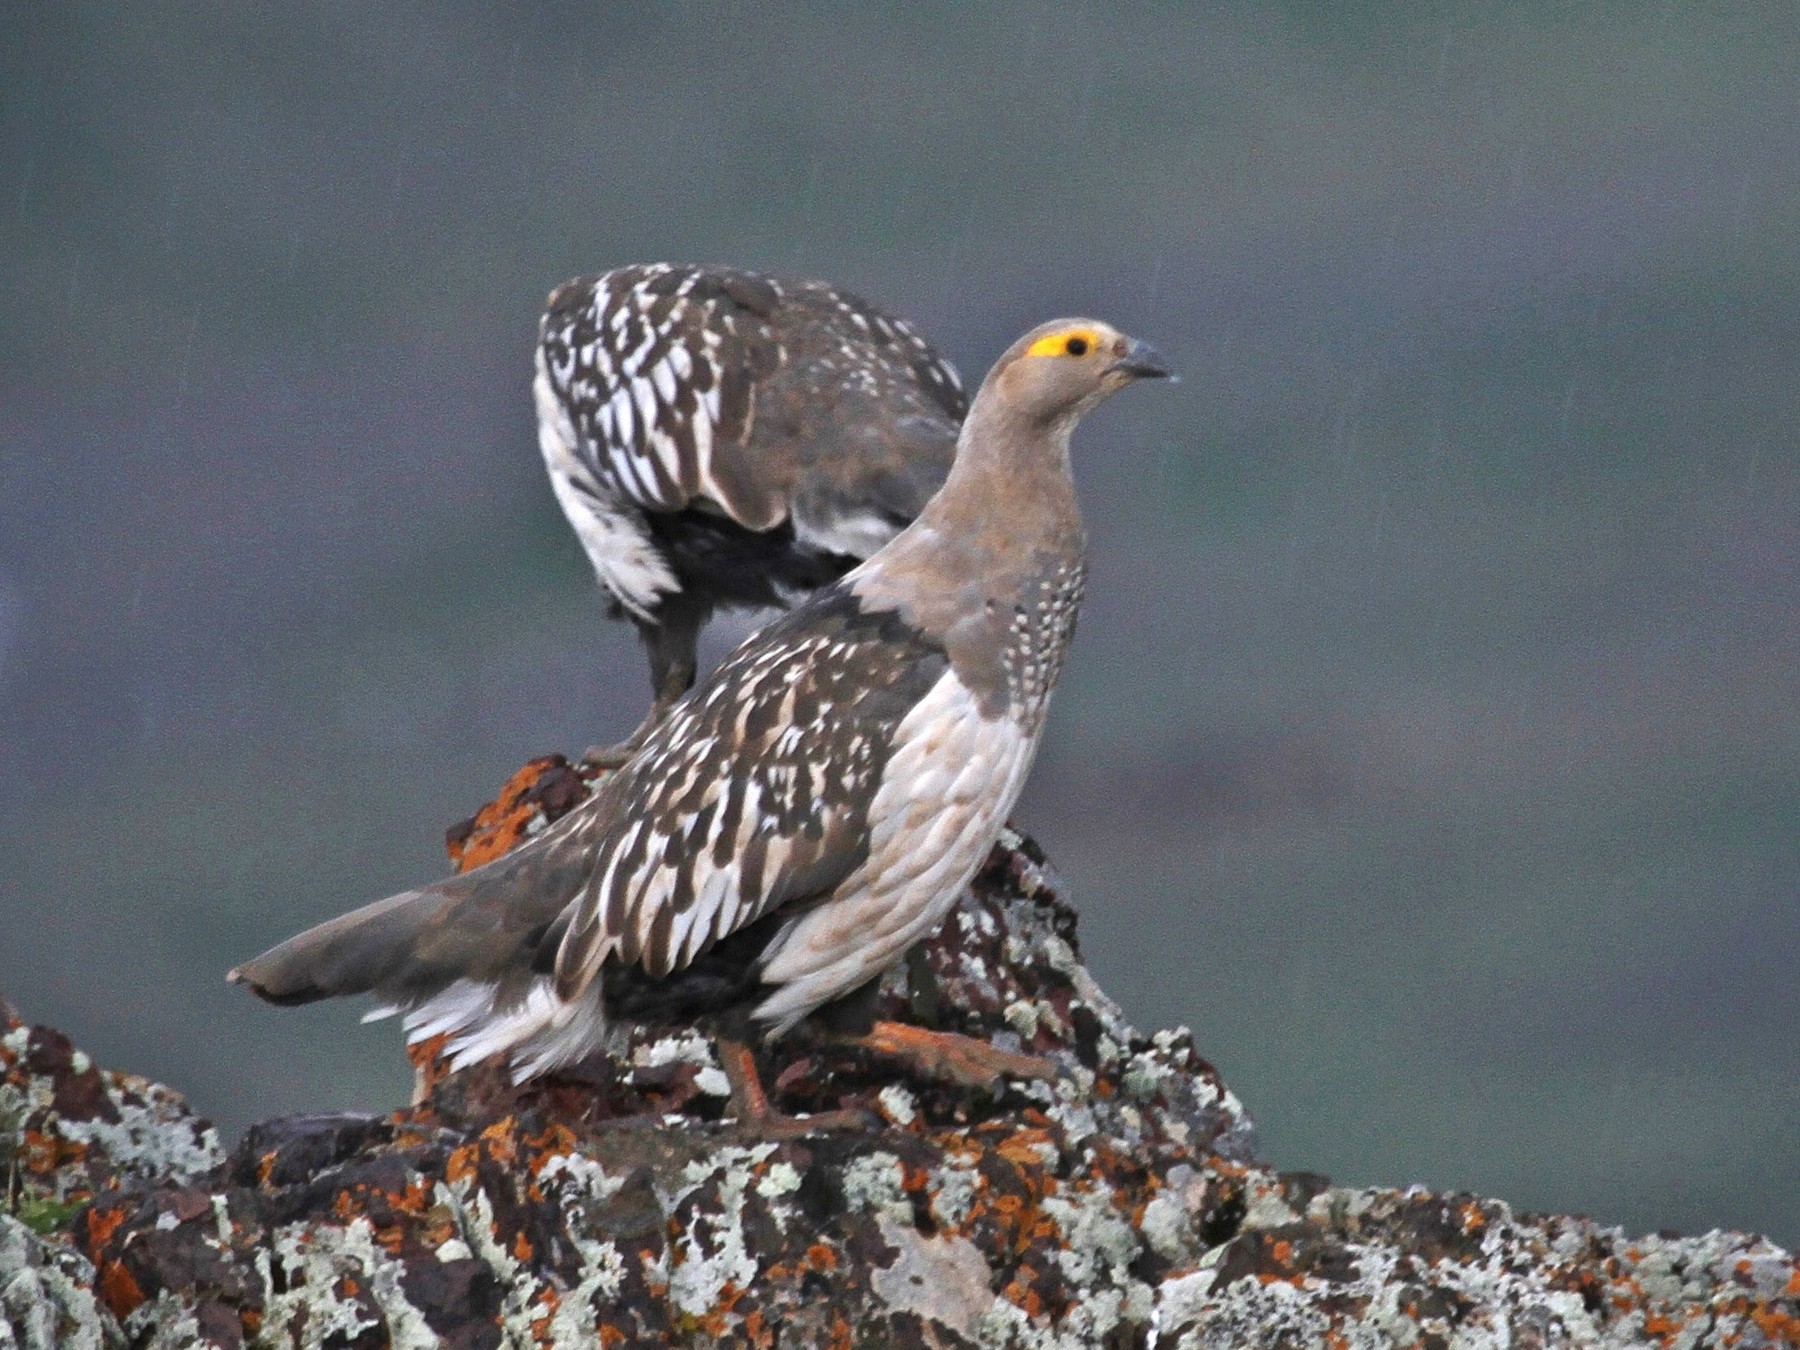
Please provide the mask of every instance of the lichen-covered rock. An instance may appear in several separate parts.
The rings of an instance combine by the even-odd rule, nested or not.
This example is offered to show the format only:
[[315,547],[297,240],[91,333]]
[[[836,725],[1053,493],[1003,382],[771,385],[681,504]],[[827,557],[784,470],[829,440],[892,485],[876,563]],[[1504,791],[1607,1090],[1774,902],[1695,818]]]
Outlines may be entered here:
[[0,1212],[0,1350],[100,1350],[119,1341],[117,1329],[97,1305],[93,1265],[65,1243],[45,1239],[19,1218]]
[[[7,1022],[0,1038],[0,1146],[23,1163],[10,1208],[36,1221],[0,1225],[0,1350],[15,1345],[400,1347],[599,1346],[1448,1346],[1800,1344],[1800,1277],[1789,1254],[1741,1235],[1633,1241],[1580,1220],[1517,1217],[1499,1203],[1413,1192],[1336,1190],[1319,1177],[1276,1174],[1254,1160],[1247,1116],[1181,1031],[1139,1036],[1078,962],[1073,917],[1036,848],[1010,832],[950,920],[883,990],[885,1014],[975,1034],[1061,1063],[1061,1082],[1010,1085],[992,1097],[913,1080],[859,1052],[804,1040],[766,1052],[764,1070],[789,1112],[862,1107],[871,1127],[772,1142],[723,1121],[726,1082],[704,1037],[620,1033],[610,1052],[553,1081],[516,1087],[493,1065],[447,1077],[431,1065],[423,1102],[385,1117],[337,1114],[278,1120],[252,1129],[228,1159],[173,1093],[92,1068],[55,1033]],[[527,766],[497,805],[452,835],[469,864],[532,833],[581,798],[587,784],[554,758]]]
[[0,1227],[0,1350],[73,1350],[121,1343],[120,1332],[95,1296],[103,1284],[91,1262],[70,1244],[68,1227],[94,1197],[150,1187],[182,1186],[216,1172],[225,1155],[211,1126],[191,1115],[179,1093],[135,1076],[97,1068],[58,1031],[24,1025],[10,1005],[0,998]]
[[1240,1346],[1611,1347],[1779,1346],[1800,1344],[1800,1274],[1790,1254],[1759,1238],[1717,1231],[1695,1238],[1632,1238],[1582,1219],[1520,1216],[1500,1202],[1421,1191],[1327,1189],[1267,1224],[1251,1224],[1186,1270],[1166,1277],[1158,1288],[1151,1344],[1165,1350],[1198,1350]]
[[215,1170],[225,1156],[212,1126],[192,1116],[180,1094],[136,1076],[98,1068],[61,1033],[46,1027],[27,1027],[0,998],[0,1177],[8,1178],[8,1206],[34,1228],[56,1228],[93,1196],[136,1181],[182,1183]]

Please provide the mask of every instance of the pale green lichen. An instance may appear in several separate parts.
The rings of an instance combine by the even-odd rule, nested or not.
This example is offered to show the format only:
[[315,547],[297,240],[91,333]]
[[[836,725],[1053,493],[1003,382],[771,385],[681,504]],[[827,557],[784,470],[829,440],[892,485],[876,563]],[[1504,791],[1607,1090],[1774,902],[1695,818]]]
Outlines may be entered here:
[[918,1117],[917,1098],[902,1085],[895,1083],[884,1086],[876,1095],[877,1106],[885,1117],[892,1123],[903,1128],[912,1125]]
[[56,1119],[55,1127],[65,1138],[103,1150],[112,1164],[121,1171],[184,1184],[218,1167],[224,1160],[224,1151],[215,1129],[186,1114],[185,1105],[176,1095],[136,1079],[131,1097],[142,1097],[143,1103],[113,1093],[119,1121]]
[[1007,1005],[1003,1012],[1006,1021],[1023,1037],[1029,1039],[1036,1036],[1040,1026],[1040,1015],[1038,1002],[1031,1000],[1015,1000]]
[[[611,1175],[599,1162],[579,1151],[548,1157],[536,1177],[547,1202],[565,1217],[565,1235],[580,1258],[580,1276],[573,1287],[560,1292],[549,1328],[554,1345],[589,1346],[598,1340],[598,1312],[614,1304],[622,1296],[628,1271],[627,1258],[613,1240],[594,1234],[594,1216],[623,1189],[627,1177]],[[540,1297],[543,1286],[534,1278],[512,1278],[503,1316],[510,1344],[529,1345],[531,1324],[544,1316]]]
[[1122,1285],[1130,1280],[1129,1267],[1140,1250],[1140,1238],[1112,1203],[1111,1191],[1092,1188],[1067,1190],[1045,1197],[1042,1209],[1057,1222],[1065,1240],[1056,1257],[1066,1277],[1076,1286],[1086,1288],[1105,1283]]
[[101,1350],[121,1342],[118,1326],[93,1296],[94,1272],[90,1263],[73,1251],[46,1242],[16,1219],[0,1212],[0,1350]]
[[135,1309],[126,1319],[123,1328],[133,1350],[187,1350],[208,1344],[201,1336],[199,1326],[191,1308],[177,1296],[166,1291]]
[[744,1160],[747,1156],[761,1162],[774,1147],[766,1144],[755,1150],[728,1149],[721,1153],[741,1155],[735,1160],[714,1159],[708,1164],[689,1164],[688,1175],[705,1166],[696,1184],[716,1175],[719,1205],[675,1237],[671,1245],[669,1296],[678,1311],[693,1319],[703,1317],[715,1307],[729,1284],[743,1290],[755,1280],[761,1266],[746,1244],[743,1223],[744,1198],[752,1175]]
[[1204,1186],[1192,1168],[1184,1163],[1171,1168],[1163,1187],[1145,1207],[1140,1225],[1144,1238],[1156,1253],[1172,1263],[1183,1264],[1200,1255],[1204,1245],[1198,1236],[1195,1212],[1203,1202]]
[[[1369,1232],[1372,1240],[1340,1243],[1331,1280],[1302,1274],[1297,1281],[1240,1278],[1220,1288],[1216,1276],[1233,1244],[1210,1249],[1194,1268],[1170,1277],[1158,1288],[1149,1344],[1159,1350],[1195,1350],[1275,1343],[1315,1344],[1333,1330],[1343,1345],[1370,1350],[1433,1342],[1464,1350],[1502,1350],[1523,1345],[1623,1350],[1653,1341],[1683,1350],[1701,1345],[1770,1343],[1740,1300],[1744,1282],[1767,1270],[1759,1289],[1765,1297],[1780,1296],[1792,1276],[1792,1257],[1759,1239],[1713,1232],[1696,1238],[1626,1239],[1622,1233],[1573,1218],[1520,1222],[1505,1205],[1487,1200],[1468,1221],[1480,1239],[1469,1256],[1421,1260],[1385,1234],[1388,1221],[1406,1222],[1410,1207],[1423,1202],[1462,1211],[1470,1202],[1449,1196],[1344,1189],[1323,1193],[1308,1208],[1308,1221],[1339,1233]],[[1597,1250],[1616,1254],[1601,1268],[1628,1293],[1632,1307],[1603,1298],[1594,1311],[1569,1281],[1570,1265],[1593,1269]],[[1420,1294],[1432,1286],[1453,1295],[1454,1317],[1419,1311],[1435,1305]],[[1646,1316],[1660,1307],[1680,1312],[1651,1333]],[[1707,1305],[1723,1293],[1727,1307]]]
[[898,1222],[911,1222],[912,1205],[904,1190],[904,1172],[900,1158],[884,1151],[874,1151],[853,1159],[843,1167],[842,1182],[847,1207],[853,1212],[869,1212],[894,1218]]
[[[773,1201],[797,1191],[803,1182],[800,1174],[792,1165],[784,1161],[776,1161],[769,1166],[765,1173],[756,1183],[756,1191],[764,1200]],[[776,1216],[781,1217],[778,1210]]]
[[953,1230],[961,1227],[969,1213],[981,1183],[981,1177],[976,1169],[952,1162],[940,1168],[933,1174],[930,1188],[930,1211],[935,1222],[941,1227]]
[[[355,1340],[363,1331],[381,1327],[391,1350],[436,1350],[440,1343],[419,1309],[406,1298],[401,1285],[402,1266],[374,1241],[373,1226],[361,1216],[344,1226],[311,1223],[286,1225],[274,1233],[270,1251],[258,1254],[264,1281],[264,1326],[274,1329],[304,1324],[300,1350],[318,1350]],[[380,1310],[377,1318],[357,1300],[340,1295],[338,1287],[345,1276],[352,1276]],[[274,1270],[280,1265],[282,1290],[277,1291]]]
[[1246,1206],[1246,1212],[1238,1227],[1244,1231],[1254,1231],[1282,1227],[1299,1221],[1300,1217],[1282,1198],[1278,1189],[1266,1175],[1258,1174],[1253,1182]]

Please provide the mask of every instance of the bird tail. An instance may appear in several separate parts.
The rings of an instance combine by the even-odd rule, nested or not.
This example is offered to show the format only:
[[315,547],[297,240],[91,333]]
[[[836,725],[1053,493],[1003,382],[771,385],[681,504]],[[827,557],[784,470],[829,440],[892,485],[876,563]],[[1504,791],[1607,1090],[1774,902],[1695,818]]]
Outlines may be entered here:
[[409,1044],[445,1034],[452,1067],[460,1068],[504,1050],[513,1050],[514,1076],[521,1080],[578,1057],[605,1031],[598,991],[573,1006],[556,999],[549,975],[567,920],[564,912],[587,879],[588,859],[583,843],[594,824],[593,811],[580,809],[512,852],[479,868],[363,906],[296,935],[230,971],[227,977],[275,1005],[296,1005],[332,997],[371,993],[381,1001],[364,1021],[403,1013]]

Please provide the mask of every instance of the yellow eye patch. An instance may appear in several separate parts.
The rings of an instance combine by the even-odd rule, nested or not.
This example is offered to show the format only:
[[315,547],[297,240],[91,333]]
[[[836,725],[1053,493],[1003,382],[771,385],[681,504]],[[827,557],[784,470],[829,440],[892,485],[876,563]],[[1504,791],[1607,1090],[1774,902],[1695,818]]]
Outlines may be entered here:
[[1083,356],[1100,346],[1100,336],[1092,329],[1076,328],[1052,333],[1038,339],[1029,347],[1026,354],[1032,356]]

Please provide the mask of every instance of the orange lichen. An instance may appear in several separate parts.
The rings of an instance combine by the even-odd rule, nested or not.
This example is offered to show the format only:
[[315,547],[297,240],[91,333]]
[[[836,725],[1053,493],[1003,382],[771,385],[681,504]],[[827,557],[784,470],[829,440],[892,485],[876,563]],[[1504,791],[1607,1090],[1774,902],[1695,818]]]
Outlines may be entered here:
[[560,1308],[560,1297],[552,1286],[544,1285],[531,1301],[542,1308],[542,1312],[531,1320],[530,1327],[532,1338],[540,1344],[548,1344],[555,1315]]
[[573,1131],[563,1124],[552,1122],[539,1134],[526,1137],[525,1144],[534,1155],[528,1163],[528,1169],[533,1177],[540,1174],[553,1158],[571,1155],[577,1150],[577,1140]]
[[48,1134],[35,1129],[27,1129],[24,1133],[23,1163],[26,1171],[38,1174],[48,1174],[67,1164],[82,1162],[89,1156],[87,1146],[55,1134]]
[[422,1213],[434,1203],[434,1188],[424,1177],[413,1177],[401,1192],[385,1194],[389,1203],[402,1212],[414,1214]]
[[773,1329],[768,1326],[762,1310],[759,1308],[751,1310],[744,1320],[742,1331],[751,1344],[759,1350],[772,1350],[775,1340]]
[[1043,1149],[1048,1147],[1053,1154],[1055,1150],[1049,1131],[1041,1128],[1020,1129],[1002,1140],[995,1151],[1018,1167],[1035,1169],[1043,1166]]
[[721,1290],[718,1301],[703,1316],[693,1319],[693,1327],[715,1338],[723,1337],[731,1326],[731,1313],[735,1306],[744,1296],[745,1290],[739,1287],[735,1281],[727,1281]]
[[518,1152],[517,1118],[509,1115],[489,1126],[481,1132],[479,1138],[486,1146],[490,1157],[508,1166],[516,1161]]
[[121,1208],[113,1210],[89,1210],[86,1217],[89,1251],[98,1251],[105,1245],[123,1222],[127,1211]]
[[450,1077],[451,1069],[442,1056],[449,1039],[449,1033],[440,1033],[406,1046],[405,1052],[416,1073],[415,1100],[426,1099]]
[[837,1269],[839,1262],[838,1253],[829,1245],[822,1242],[815,1242],[806,1249],[805,1264],[812,1269],[822,1271],[831,1271]]
[[518,845],[528,836],[531,824],[543,814],[540,801],[532,796],[549,774],[569,772],[568,762],[561,755],[551,755],[531,761],[515,772],[494,800],[479,810],[474,817],[452,828],[446,835],[446,846],[456,870],[462,873],[498,858]]
[[134,1277],[121,1261],[113,1260],[105,1263],[100,1272],[99,1291],[103,1300],[116,1317],[123,1319],[139,1306],[146,1301],[146,1295]]
[[1029,1282],[1033,1274],[1029,1267],[1021,1266],[1015,1276],[1001,1291],[1002,1296],[1034,1318],[1041,1316],[1043,1310],[1041,1297]]
[[1644,1317],[1643,1326],[1646,1334],[1660,1339],[1666,1346],[1685,1325],[1685,1319],[1680,1319],[1655,1311],[1648,1311]]
[[[1773,1340],[1790,1345],[1800,1346],[1800,1316],[1782,1309],[1765,1304],[1750,1307],[1748,1315],[1763,1334]],[[1800,1271],[1789,1280],[1790,1291],[1800,1279]]]
[[479,1160],[480,1150],[478,1145],[472,1143],[460,1146],[451,1152],[446,1161],[445,1171],[446,1179],[453,1184],[468,1180],[476,1174]]

